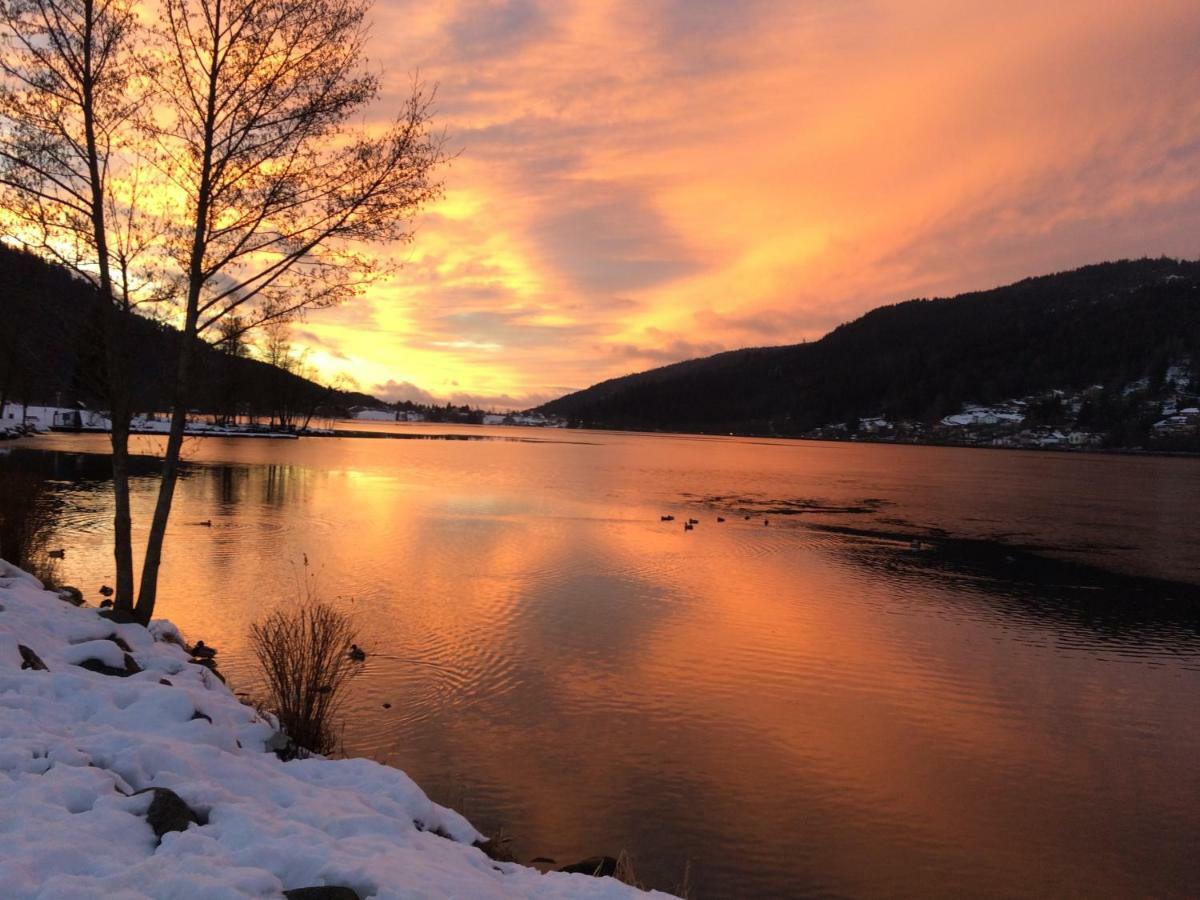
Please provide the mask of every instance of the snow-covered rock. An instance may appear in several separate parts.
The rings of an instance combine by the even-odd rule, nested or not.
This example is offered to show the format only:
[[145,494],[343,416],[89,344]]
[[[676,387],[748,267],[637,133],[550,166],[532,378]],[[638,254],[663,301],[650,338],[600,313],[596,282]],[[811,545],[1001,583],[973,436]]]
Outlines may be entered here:
[[[284,890],[317,885],[343,885],[368,898],[626,898],[641,893],[613,879],[561,873],[543,874],[520,865],[494,862],[470,844],[482,837],[461,815],[433,803],[404,772],[363,759],[313,759],[282,762],[265,748],[275,729],[169,638],[179,636],[173,625],[157,622],[150,628],[113,624],[93,609],[67,604],[32,577],[0,559],[0,809],[0,884],[5,898],[278,898]],[[166,788],[178,795],[201,823],[157,836],[145,816],[158,793],[151,788]],[[140,671],[122,678],[83,668],[78,664],[94,658],[113,668],[125,667],[124,644]],[[28,664],[29,650],[46,665],[43,671]]]

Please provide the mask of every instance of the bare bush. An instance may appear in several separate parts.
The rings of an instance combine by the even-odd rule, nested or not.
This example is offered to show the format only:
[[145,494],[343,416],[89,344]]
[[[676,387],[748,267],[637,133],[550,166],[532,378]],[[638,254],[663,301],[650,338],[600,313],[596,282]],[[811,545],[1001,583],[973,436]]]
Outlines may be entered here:
[[356,638],[356,631],[350,618],[327,603],[309,599],[293,607],[281,607],[251,628],[252,641],[268,690],[262,706],[277,717],[283,730],[297,747],[312,753],[329,754],[337,748],[337,738],[333,726],[335,718],[344,700],[347,686],[359,667],[347,652]]
[[49,555],[48,545],[57,519],[57,504],[44,478],[37,473],[20,468],[9,462],[0,462],[0,557],[30,572],[45,583],[53,582],[56,562]]

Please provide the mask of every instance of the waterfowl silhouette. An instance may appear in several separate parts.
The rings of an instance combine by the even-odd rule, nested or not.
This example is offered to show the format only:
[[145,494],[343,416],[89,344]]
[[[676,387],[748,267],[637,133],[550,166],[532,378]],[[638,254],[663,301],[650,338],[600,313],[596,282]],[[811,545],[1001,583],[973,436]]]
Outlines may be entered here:
[[190,653],[194,658],[203,659],[213,659],[217,653],[216,649],[205,645],[202,639],[195,644]]
[[352,644],[347,654],[350,659],[356,661],[364,661],[366,657],[365,651],[359,648],[357,644]]
[[663,515],[660,517],[660,521],[665,522],[669,522],[674,521],[675,517],[672,515]]
[[719,523],[723,523],[726,521],[724,517],[718,516],[715,520]]
[[684,530],[687,531],[694,530],[694,525],[689,521],[684,523]]
[[111,597],[114,593],[114,589],[110,586],[106,585],[102,585],[99,590],[100,594],[105,597]]

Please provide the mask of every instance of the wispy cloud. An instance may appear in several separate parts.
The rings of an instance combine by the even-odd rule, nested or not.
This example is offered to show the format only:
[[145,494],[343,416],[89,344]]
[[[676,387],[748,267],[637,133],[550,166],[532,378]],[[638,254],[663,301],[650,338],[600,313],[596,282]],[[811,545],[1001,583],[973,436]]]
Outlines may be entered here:
[[421,221],[416,242],[395,253],[405,267],[358,306],[314,314],[304,328],[330,365],[351,370],[363,384],[410,385],[437,397],[506,397],[517,406],[641,367],[738,346],[808,340],[876,305],[919,295],[947,294],[1121,255],[1200,255],[1200,19],[1193,0],[1162,0],[1153,4],[1097,4],[1088,0],[967,5],[955,0],[656,0],[460,0],[434,4],[387,0],[377,7],[373,49],[399,95],[413,69],[438,85],[442,120],[461,155],[447,174],[447,197]]

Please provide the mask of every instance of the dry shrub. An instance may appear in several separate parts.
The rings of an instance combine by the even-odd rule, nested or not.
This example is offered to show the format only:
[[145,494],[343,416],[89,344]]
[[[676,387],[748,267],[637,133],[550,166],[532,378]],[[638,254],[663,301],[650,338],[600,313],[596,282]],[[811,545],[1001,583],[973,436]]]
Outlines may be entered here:
[[0,557],[30,572],[48,585],[54,580],[55,562],[48,555],[48,544],[57,520],[57,503],[45,479],[37,473],[18,467],[10,460],[0,461]]
[[336,749],[338,740],[332,724],[344,700],[349,681],[358,670],[358,664],[349,658],[347,651],[356,638],[356,632],[350,618],[327,603],[310,599],[291,607],[281,607],[251,628],[252,641],[269,693],[262,705],[277,717],[283,730],[299,749],[313,753],[328,754]]

